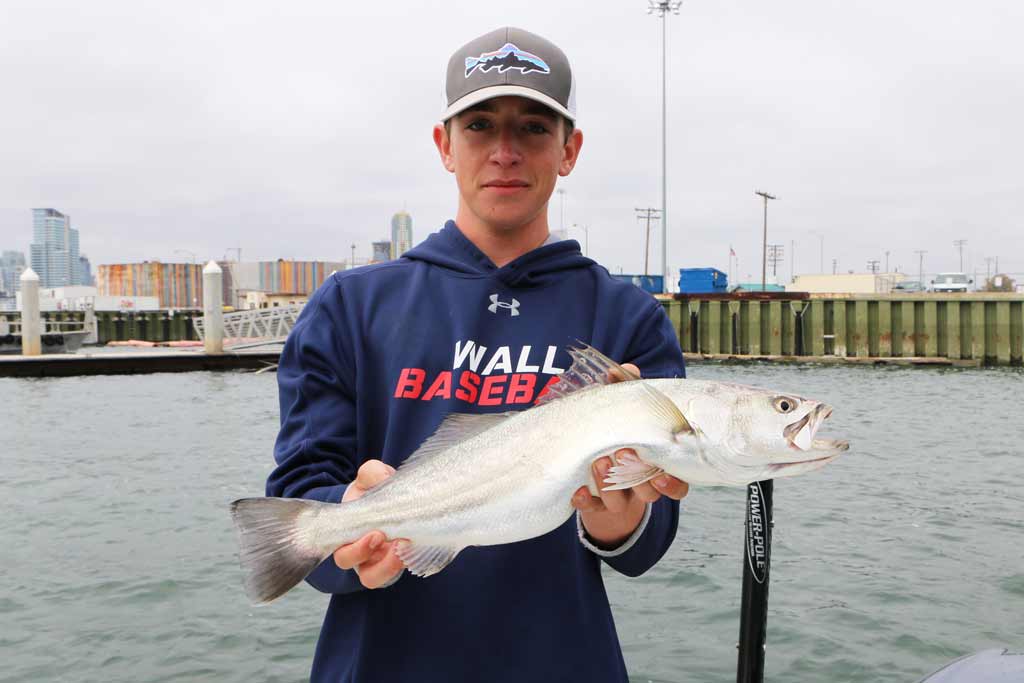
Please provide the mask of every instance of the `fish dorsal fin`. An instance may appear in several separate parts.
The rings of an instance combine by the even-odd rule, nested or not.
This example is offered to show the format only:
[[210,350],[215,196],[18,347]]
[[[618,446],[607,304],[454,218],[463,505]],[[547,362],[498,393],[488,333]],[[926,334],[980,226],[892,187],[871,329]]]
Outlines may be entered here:
[[469,439],[499,424],[516,412],[506,412],[505,413],[477,414],[452,413],[445,417],[432,436],[423,442],[420,447],[403,462],[400,469],[405,469],[418,463],[428,459],[433,455],[448,449],[461,442]]
[[619,376],[619,381],[627,381],[640,379],[639,375],[629,370],[606,356],[593,347],[579,341],[579,346],[566,348],[573,361],[569,369],[558,377],[558,381],[550,386],[547,393],[536,401],[538,405],[549,402],[576,392],[612,383],[611,375]]

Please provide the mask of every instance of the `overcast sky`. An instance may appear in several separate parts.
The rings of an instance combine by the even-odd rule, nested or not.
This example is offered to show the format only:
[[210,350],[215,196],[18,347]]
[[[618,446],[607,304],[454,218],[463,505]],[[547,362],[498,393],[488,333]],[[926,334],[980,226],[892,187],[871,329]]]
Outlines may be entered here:
[[[0,249],[29,250],[32,207],[54,207],[70,215],[92,263],[219,258],[239,246],[244,260],[284,258],[347,260],[353,242],[358,256],[369,256],[371,240],[388,237],[391,214],[404,207],[412,214],[417,243],[455,213],[455,180],[440,167],[430,129],[442,110],[442,77],[449,55],[463,42],[501,25],[518,25],[550,38],[566,51],[577,75],[579,124],[586,138],[577,170],[563,181],[565,225],[588,224],[590,254],[614,271],[643,271],[643,232],[633,208],[661,205],[660,20],[645,13],[646,0],[488,3],[386,3],[312,0],[223,2],[3,0],[0,4]],[[795,242],[795,272],[816,272],[837,257],[840,271],[864,271],[869,258],[917,274],[917,249],[926,249],[925,272],[960,268],[954,240],[965,239],[964,268],[986,271],[985,258],[999,256],[1001,271],[1024,274],[1024,39],[1024,3],[1019,0],[689,0],[668,23],[669,266],[726,268],[730,244],[738,254],[741,275],[759,278],[762,208],[756,188],[779,196],[769,207],[769,240],[786,248],[781,274],[789,276],[791,243]],[[651,270],[660,262],[660,236],[652,234]],[[557,195],[549,208],[553,229],[561,222]]]

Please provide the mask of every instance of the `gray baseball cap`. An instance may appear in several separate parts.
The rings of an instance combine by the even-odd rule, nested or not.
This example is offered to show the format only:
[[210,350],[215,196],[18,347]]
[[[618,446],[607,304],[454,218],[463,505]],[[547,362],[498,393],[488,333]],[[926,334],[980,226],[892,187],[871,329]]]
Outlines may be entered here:
[[541,103],[574,122],[576,118],[575,103],[575,81],[566,55],[550,41],[522,29],[506,27],[488,33],[469,42],[453,54],[448,63],[445,87],[446,107],[441,120],[446,121],[457,114],[485,100],[502,96],[521,96]]

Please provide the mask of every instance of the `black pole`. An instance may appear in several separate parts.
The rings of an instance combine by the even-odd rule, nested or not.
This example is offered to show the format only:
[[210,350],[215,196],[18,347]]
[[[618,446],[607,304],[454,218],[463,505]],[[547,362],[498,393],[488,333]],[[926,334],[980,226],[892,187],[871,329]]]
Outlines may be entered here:
[[750,483],[747,488],[746,524],[741,609],[741,618],[738,650],[737,683],[763,683],[764,669],[769,579],[772,520],[773,480]]

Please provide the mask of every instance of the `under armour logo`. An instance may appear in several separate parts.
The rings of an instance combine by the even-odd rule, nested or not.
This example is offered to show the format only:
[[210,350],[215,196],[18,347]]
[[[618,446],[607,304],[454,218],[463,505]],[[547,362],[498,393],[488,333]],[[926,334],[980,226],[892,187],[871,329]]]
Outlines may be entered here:
[[510,310],[510,316],[515,317],[519,315],[518,309],[521,303],[516,299],[512,298],[511,303],[499,301],[499,295],[495,293],[490,295],[490,301],[492,302],[488,307],[489,312],[497,314],[497,308],[505,308]]

